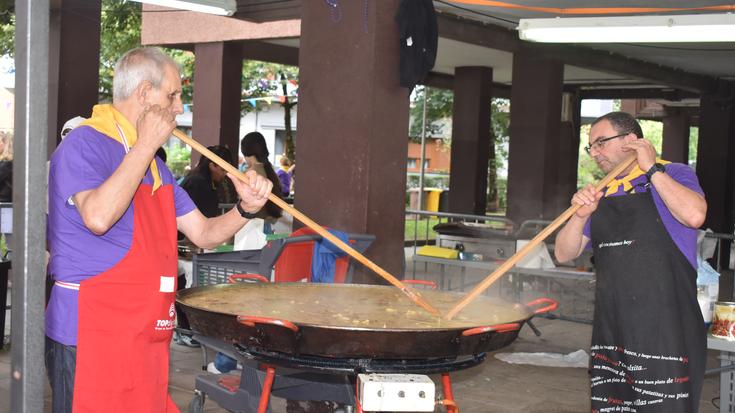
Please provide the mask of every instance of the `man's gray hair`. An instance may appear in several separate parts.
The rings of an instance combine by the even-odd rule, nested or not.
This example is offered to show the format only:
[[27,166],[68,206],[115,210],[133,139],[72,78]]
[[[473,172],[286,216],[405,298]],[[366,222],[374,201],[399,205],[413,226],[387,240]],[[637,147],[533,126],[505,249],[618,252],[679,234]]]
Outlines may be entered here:
[[155,87],[159,87],[164,77],[165,68],[170,65],[172,67],[178,69],[178,66],[174,60],[160,49],[156,47],[142,47],[129,50],[118,61],[115,65],[113,83],[113,102],[124,100],[131,96],[136,88],[144,81],[148,81]]
[[644,136],[639,122],[630,114],[626,112],[617,111],[611,112],[601,116],[592,122],[591,127],[606,119],[618,133],[632,133],[636,135],[638,139],[642,139]]

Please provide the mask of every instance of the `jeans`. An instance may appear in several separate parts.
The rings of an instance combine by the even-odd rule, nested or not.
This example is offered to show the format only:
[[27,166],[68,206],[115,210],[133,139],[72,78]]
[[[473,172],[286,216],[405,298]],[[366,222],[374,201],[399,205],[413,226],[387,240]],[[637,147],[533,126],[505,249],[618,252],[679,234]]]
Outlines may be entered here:
[[70,346],[64,345],[46,337],[45,346],[45,362],[48,376],[52,392],[52,413],[72,413],[72,406],[76,359],[76,346]]

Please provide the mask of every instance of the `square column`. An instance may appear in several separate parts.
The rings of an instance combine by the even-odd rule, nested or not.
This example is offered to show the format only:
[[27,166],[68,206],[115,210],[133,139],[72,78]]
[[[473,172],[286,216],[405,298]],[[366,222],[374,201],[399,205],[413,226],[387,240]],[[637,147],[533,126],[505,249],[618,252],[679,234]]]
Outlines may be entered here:
[[[399,0],[382,0],[368,3],[340,1],[335,9],[322,2],[301,2],[302,20],[299,56],[300,75],[298,136],[296,140],[296,207],[322,225],[349,232],[374,234],[378,240],[367,250],[367,256],[396,277],[401,277],[404,264],[403,256],[409,97],[408,89],[399,86],[399,33],[394,19]],[[383,283],[379,276],[367,271],[358,271],[353,278],[356,283]]]
[[[215,145],[226,145],[230,148],[234,160],[238,160],[240,138],[239,134],[241,89],[242,82],[241,77],[242,68],[241,47],[225,42],[215,42],[213,43],[198,43],[195,47],[195,57],[193,101],[192,135],[201,143],[206,146]],[[196,165],[200,156],[198,153],[192,152],[192,165]]]
[[666,108],[666,114],[663,118],[662,158],[669,161],[687,164],[689,152],[689,132],[690,124],[688,115],[679,111],[674,108]]
[[75,116],[89,117],[93,106],[99,102],[100,29],[101,15],[101,2],[85,0],[62,0],[59,9],[52,9],[49,18],[49,116],[48,156],[52,154],[60,140],[61,129],[66,121]]
[[[735,164],[731,161],[735,156],[735,107],[731,104],[727,105],[722,103],[730,100],[735,86],[730,82],[722,82],[719,89],[715,92],[701,95],[700,102],[699,134],[696,170],[701,186],[704,191],[708,206],[707,215],[703,228],[711,228],[714,232],[725,233],[732,233],[735,216]],[[729,256],[729,249],[723,249],[720,263],[727,269]]]
[[511,111],[508,180],[508,201],[507,216],[519,225],[526,219],[553,219],[563,210],[560,205],[569,205],[569,198],[560,189],[560,160],[562,144],[560,131],[563,77],[563,65],[560,61],[535,53],[530,47],[525,47],[514,53],[511,98]]
[[487,67],[459,67],[455,69],[451,153],[449,211],[459,213],[485,215],[487,196],[487,187],[489,148],[493,143],[491,137],[491,93],[493,70]]

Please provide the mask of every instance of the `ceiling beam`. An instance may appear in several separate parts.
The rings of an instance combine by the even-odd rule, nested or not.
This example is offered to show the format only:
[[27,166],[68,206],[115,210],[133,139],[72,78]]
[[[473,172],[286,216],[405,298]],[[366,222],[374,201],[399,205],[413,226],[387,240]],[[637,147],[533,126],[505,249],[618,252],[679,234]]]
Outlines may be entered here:
[[[442,73],[430,72],[421,83],[422,85],[434,88],[453,90],[454,88],[454,76]],[[510,94],[511,88],[509,85],[493,82],[491,92],[493,98],[499,98],[510,99]]]
[[603,88],[595,89],[588,89],[580,88],[579,93],[581,99],[664,99],[670,101],[679,101],[688,98],[699,98],[699,94],[691,92],[674,89],[650,88],[625,88],[607,89]]
[[237,11],[233,17],[240,19],[261,23],[262,22],[300,18],[302,2],[301,0],[237,0]]
[[298,66],[298,61],[299,49],[296,47],[292,47],[273,44],[260,41],[241,41],[241,56],[243,60],[256,60],[293,66]]
[[716,79],[709,76],[690,73],[685,71],[628,57],[612,52],[595,50],[587,47],[534,43],[521,41],[515,31],[498,26],[461,18],[444,13],[438,13],[437,17],[440,37],[508,52],[515,52],[522,48],[529,48],[534,51],[562,61],[567,64],[614,74],[621,74],[646,81],[695,92],[704,92],[714,90],[716,86]]

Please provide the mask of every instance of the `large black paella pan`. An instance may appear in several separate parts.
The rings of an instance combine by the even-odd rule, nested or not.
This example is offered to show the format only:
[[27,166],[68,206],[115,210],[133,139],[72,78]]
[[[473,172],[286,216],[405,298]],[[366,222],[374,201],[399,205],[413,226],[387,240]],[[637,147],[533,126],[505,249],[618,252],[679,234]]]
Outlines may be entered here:
[[[367,285],[293,283],[237,283],[191,288],[178,293],[177,300],[188,317],[192,330],[200,334],[251,348],[290,354],[340,358],[421,359],[476,354],[501,348],[514,340],[523,324],[535,315],[555,309],[557,303],[549,299],[540,299],[525,305],[494,298],[479,297],[451,321],[432,316],[406,298],[404,294],[394,287]],[[423,291],[424,298],[441,312],[446,313],[462,298],[462,294],[436,291]]]

